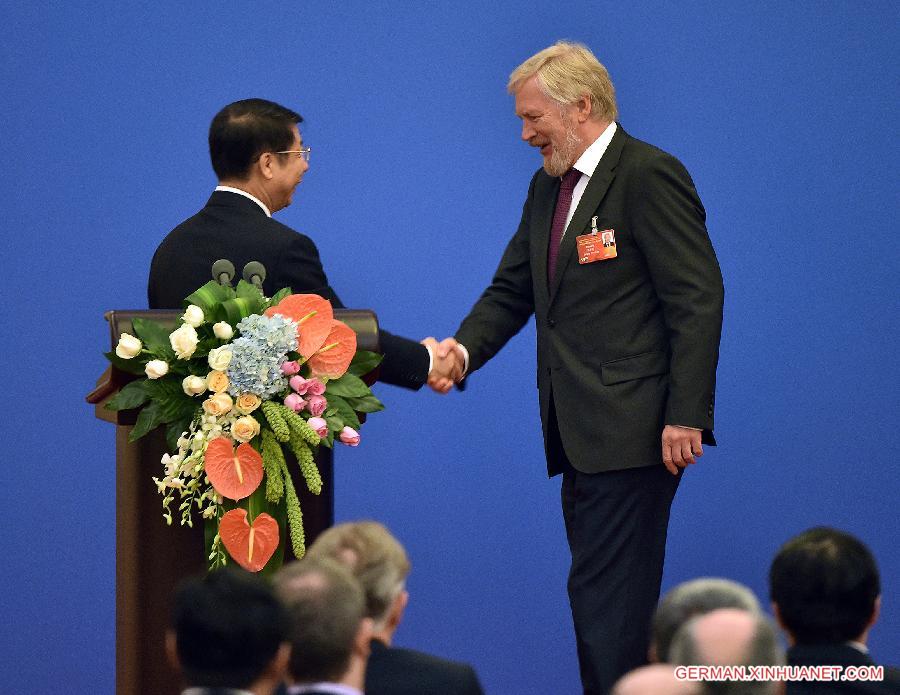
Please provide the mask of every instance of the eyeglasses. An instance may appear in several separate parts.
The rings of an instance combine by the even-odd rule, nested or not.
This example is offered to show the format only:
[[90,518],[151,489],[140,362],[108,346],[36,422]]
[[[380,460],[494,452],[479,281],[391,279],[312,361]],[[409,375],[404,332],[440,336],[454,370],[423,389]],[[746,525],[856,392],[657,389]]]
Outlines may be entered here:
[[309,147],[304,147],[298,150],[291,150],[275,152],[275,154],[297,154],[299,157],[309,163],[311,148]]

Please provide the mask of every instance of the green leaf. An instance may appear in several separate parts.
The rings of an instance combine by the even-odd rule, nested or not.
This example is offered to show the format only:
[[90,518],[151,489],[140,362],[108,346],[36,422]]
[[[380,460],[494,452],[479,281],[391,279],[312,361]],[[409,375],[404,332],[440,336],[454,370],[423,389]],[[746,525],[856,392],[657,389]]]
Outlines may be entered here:
[[152,430],[162,424],[161,415],[161,410],[158,402],[154,401],[142,409],[138,417],[135,425],[129,437],[129,442],[135,442]]
[[255,313],[254,306],[254,302],[245,298],[236,297],[223,302],[221,306],[225,320],[234,327],[238,323],[245,317]]
[[114,411],[125,410],[140,407],[151,397],[146,388],[147,380],[139,380],[127,384],[111,399],[106,403],[105,408]]
[[223,302],[234,297],[235,293],[233,289],[222,285],[215,281],[210,281],[190,295],[184,300],[183,307],[192,304],[202,308],[207,321],[215,314],[216,307]]
[[266,307],[266,301],[262,293],[253,285],[243,280],[240,280],[236,290],[236,298],[247,300],[254,314],[261,313]]
[[334,395],[344,397],[364,397],[371,393],[367,385],[357,376],[348,372],[338,379],[328,381],[326,389],[326,397]]
[[350,407],[351,407],[358,412],[371,413],[379,411],[384,409],[384,405],[373,395],[369,395],[361,398],[349,397],[345,399]]
[[147,360],[145,357],[137,357],[130,359],[124,359],[116,355],[114,351],[111,351],[103,354],[115,368],[125,373],[144,376],[145,374],[145,367]]
[[184,432],[188,432],[192,421],[192,417],[173,420],[167,425],[166,432],[166,441],[168,446],[171,451],[175,451],[178,447],[178,440]]
[[268,307],[275,306],[282,301],[281,300],[288,296],[292,294],[291,287],[285,287],[275,293],[268,303]]
[[345,425],[343,418],[338,414],[329,414],[327,411],[324,418],[328,426],[329,430],[333,432],[340,432]]
[[355,355],[348,369],[349,373],[361,377],[373,371],[383,360],[383,356],[377,353],[363,350],[359,350]]
[[169,340],[169,335],[173,329],[171,325],[164,325],[159,322],[147,319],[136,318],[131,322],[137,335],[144,343],[144,347],[152,353],[168,361],[173,361],[175,356]]
[[347,401],[340,397],[336,396],[329,396],[328,401],[329,406],[329,411],[334,410],[338,416],[342,419],[344,424],[358,430],[360,426],[360,423],[357,415],[353,408],[349,405]]

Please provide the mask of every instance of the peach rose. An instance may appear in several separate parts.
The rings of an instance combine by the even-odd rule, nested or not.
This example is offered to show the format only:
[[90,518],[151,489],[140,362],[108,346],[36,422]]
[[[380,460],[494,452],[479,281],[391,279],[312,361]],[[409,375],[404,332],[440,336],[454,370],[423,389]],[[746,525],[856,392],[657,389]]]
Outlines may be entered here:
[[206,379],[209,390],[215,393],[220,393],[226,390],[229,385],[229,380],[225,372],[214,370],[209,373]]
[[243,415],[248,415],[259,407],[262,401],[260,397],[251,393],[242,393],[237,399],[235,403],[235,409]]
[[226,393],[216,393],[202,403],[202,407],[207,414],[217,417],[227,414],[233,408],[233,402],[231,396]]
[[260,430],[260,425],[258,421],[251,416],[247,415],[238,419],[232,424],[231,431],[231,435],[236,441],[243,442],[247,442],[259,434]]

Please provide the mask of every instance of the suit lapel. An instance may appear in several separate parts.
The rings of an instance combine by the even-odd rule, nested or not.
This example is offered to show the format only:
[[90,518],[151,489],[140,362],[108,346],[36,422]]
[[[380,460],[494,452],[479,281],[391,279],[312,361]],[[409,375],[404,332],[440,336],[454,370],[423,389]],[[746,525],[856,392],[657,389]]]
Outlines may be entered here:
[[[550,301],[552,302],[560,285],[562,277],[571,260],[575,255],[576,237],[585,232],[591,219],[604,197],[615,176],[615,169],[620,157],[626,135],[619,125],[610,143],[592,175],[561,241],[553,285],[550,289]],[[546,279],[546,268],[543,273]],[[549,239],[549,225],[547,235]]]
[[545,301],[549,296],[547,266],[548,259],[547,255],[550,233],[556,200],[560,186],[560,177],[541,176],[535,186],[541,185],[541,190],[536,190],[532,207],[533,212],[531,221],[533,232],[532,261],[532,269],[535,279],[534,286],[543,291]]

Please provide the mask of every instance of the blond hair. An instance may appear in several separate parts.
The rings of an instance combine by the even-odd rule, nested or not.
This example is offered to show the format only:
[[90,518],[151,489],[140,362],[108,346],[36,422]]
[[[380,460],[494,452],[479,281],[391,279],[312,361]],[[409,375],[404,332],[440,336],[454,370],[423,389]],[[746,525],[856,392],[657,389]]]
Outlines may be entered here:
[[573,104],[585,95],[589,96],[592,106],[592,117],[597,120],[616,121],[618,114],[614,88],[607,70],[587,47],[579,43],[560,41],[526,60],[511,73],[507,87],[509,93],[515,93],[525,81],[536,75],[538,83],[546,95],[563,105]]
[[339,524],[328,529],[321,534],[309,549],[308,556],[312,558],[329,558],[346,566],[360,583],[365,594],[366,615],[378,622],[385,619],[394,600],[405,587],[405,580],[410,570],[410,562],[403,547],[382,524],[372,521]]

